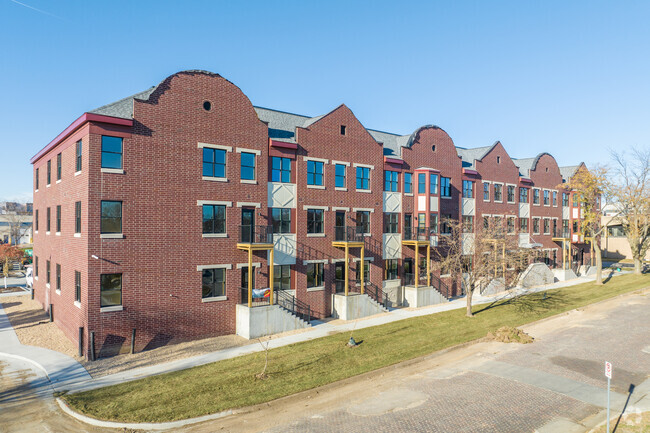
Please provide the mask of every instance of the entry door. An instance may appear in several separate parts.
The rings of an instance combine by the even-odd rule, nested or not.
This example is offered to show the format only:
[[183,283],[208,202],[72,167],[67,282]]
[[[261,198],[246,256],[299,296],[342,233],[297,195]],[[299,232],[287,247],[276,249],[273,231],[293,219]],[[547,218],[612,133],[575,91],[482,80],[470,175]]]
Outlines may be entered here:
[[[248,271],[248,267],[247,266],[241,268],[241,287],[247,289],[248,287],[248,278],[249,274]],[[255,277],[254,279],[255,273],[255,267],[253,267],[251,274],[252,283],[252,287],[255,288]]]
[[335,216],[335,240],[345,240],[345,211],[336,211]]
[[335,265],[335,288],[336,292],[344,292],[345,276],[345,262],[336,262]]
[[242,237],[241,242],[248,243],[253,241],[253,237],[255,222],[255,213],[254,209],[242,208],[241,226],[241,235]]
[[404,279],[405,277],[404,285],[412,285],[414,282],[414,277],[413,272],[414,274],[413,265],[413,259],[409,258],[408,258],[403,261],[404,274]]

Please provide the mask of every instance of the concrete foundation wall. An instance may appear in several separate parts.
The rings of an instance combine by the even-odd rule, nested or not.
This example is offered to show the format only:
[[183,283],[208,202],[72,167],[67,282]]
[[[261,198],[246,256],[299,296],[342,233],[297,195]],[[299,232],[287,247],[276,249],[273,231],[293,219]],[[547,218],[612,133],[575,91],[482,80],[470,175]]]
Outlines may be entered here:
[[572,270],[568,269],[570,270],[554,269],[556,270],[553,270],[554,277],[559,281],[565,281],[577,278],[576,274]]
[[430,286],[421,286],[416,288],[413,286],[404,286],[404,305],[408,307],[420,307],[438,304],[449,301],[441,295],[436,289]]
[[378,314],[389,311],[365,294],[361,295],[361,294],[346,296],[339,294],[334,294],[334,306],[333,317],[345,320],[353,320]]
[[310,324],[288,312],[277,305],[263,306],[250,308],[246,305],[236,304],[236,334],[248,339],[258,338],[264,336],[310,327]]
[[551,284],[555,281],[555,277],[547,265],[540,263],[533,263],[523,272],[518,283],[522,287],[532,287],[547,284]]
[[403,305],[404,299],[404,292],[403,287],[401,284],[401,280],[384,280],[382,285],[382,289],[388,303],[387,306],[390,307],[395,307]]

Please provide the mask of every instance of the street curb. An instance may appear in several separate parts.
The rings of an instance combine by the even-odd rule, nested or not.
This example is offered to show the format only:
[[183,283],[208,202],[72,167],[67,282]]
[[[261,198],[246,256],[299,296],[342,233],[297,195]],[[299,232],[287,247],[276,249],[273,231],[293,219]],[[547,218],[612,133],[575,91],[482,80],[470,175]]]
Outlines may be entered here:
[[12,354],[4,352],[0,352],[0,357],[5,356],[11,358],[20,360],[31,364],[43,372],[48,381],[50,385],[53,385],[53,383],[49,376],[48,372],[47,371],[43,366],[31,359],[20,355]]
[[61,410],[70,416],[82,422],[95,426],[109,428],[132,429],[163,430],[174,429],[201,422],[218,419],[233,414],[233,410],[229,410],[194,418],[177,421],[160,423],[124,423],[99,420],[79,413],[70,408],[65,401],[57,397],[56,400]]

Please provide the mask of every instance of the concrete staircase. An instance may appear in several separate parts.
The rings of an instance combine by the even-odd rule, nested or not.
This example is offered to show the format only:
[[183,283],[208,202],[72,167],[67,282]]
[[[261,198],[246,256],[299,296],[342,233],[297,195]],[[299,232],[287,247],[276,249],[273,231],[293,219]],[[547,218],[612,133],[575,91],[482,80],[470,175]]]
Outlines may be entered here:
[[388,312],[388,310],[376,301],[366,294],[358,294],[354,293],[347,296],[340,294],[333,294],[333,317],[343,320],[353,320],[378,314]]

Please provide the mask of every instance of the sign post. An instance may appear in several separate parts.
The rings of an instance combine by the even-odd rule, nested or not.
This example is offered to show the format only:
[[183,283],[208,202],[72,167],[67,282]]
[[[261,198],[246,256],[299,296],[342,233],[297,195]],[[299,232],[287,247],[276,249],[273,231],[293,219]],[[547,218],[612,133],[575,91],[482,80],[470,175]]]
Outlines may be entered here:
[[610,433],[610,384],[612,373],[612,366],[610,362],[605,362],[605,374],[607,378],[607,428],[606,433]]

